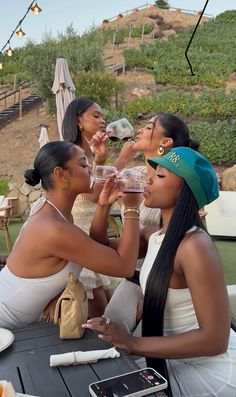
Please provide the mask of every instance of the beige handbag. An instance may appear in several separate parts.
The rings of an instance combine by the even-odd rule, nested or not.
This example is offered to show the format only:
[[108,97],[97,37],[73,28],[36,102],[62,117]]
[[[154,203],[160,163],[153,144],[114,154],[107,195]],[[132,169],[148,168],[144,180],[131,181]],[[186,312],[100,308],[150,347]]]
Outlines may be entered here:
[[88,317],[88,301],[87,297],[86,292],[82,283],[78,280],[73,272],[69,272],[67,285],[65,289],[62,293],[57,302],[55,309],[54,320],[54,324],[59,324],[60,332],[60,339],[75,339],[80,338],[84,335],[84,330],[81,325],[86,322]]

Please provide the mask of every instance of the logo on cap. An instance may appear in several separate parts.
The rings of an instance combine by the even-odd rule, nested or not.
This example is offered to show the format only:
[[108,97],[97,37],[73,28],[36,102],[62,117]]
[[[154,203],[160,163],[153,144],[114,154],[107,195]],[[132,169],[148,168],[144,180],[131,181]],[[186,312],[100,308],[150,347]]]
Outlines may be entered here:
[[169,160],[174,163],[176,163],[181,159],[180,155],[178,155],[174,152],[169,156]]

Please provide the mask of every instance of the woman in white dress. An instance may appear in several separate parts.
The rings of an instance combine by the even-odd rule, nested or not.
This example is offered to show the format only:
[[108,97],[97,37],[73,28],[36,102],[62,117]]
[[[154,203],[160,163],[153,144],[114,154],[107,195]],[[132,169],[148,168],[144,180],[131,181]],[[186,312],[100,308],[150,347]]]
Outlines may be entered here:
[[[105,133],[105,122],[103,118],[103,113],[101,107],[94,101],[84,97],[80,97],[73,100],[68,106],[63,120],[62,129],[62,134],[64,139],[81,147],[85,152],[87,158],[93,169],[97,165],[103,165],[107,158],[107,143],[106,145],[107,136]],[[89,300],[89,312],[91,316],[98,315],[102,315],[106,306],[112,295],[111,284],[109,277],[97,273],[84,268],[81,273],[79,278],[85,287]],[[96,185],[95,192],[88,194],[78,195],[73,207],[72,213],[75,224],[88,234],[93,216],[95,211],[97,201],[100,190]]]
[[[34,186],[41,182],[45,195],[36,202],[31,210],[29,218],[24,225],[18,238],[7,260],[7,265],[0,271],[0,327],[13,328],[22,326],[40,320],[53,321],[55,307],[58,296],[66,286],[69,272],[73,270],[78,276],[82,267],[110,276],[124,277],[132,275],[136,264],[139,239],[138,217],[125,217],[124,230],[117,252],[106,245],[95,241],[82,230],[73,224],[73,219],[71,212],[74,201],[78,194],[92,192],[90,177],[91,171],[83,150],[77,146],[68,142],[56,141],[48,143],[41,148],[35,159],[34,168],[26,171],[25,175],[26,183]],[[105,233],[107,229],[107,220],[112,203],[119,197],[123,195],[113,178],[106,182],[99,197],[94,220]],[[126,200],[128,206],[136,207],[138,202],[135,195],[129,194]],[[130,247],[133,243],[136,247],[136,252],[130,253]]]
[[99,337],[132,354],[146,357],[147,365],[155,368],[167,378],[169,383],[169,396],[180,397],[236,397],[236,334],[230,328],[230,315],[228,298],[222,263],[216,247],[205,230],[198,213],[200,208],[216,199],[219,194],[217,177],[211,164],[203,156],[189,148],[179,147],[171,150],[161,158],[148,159],[149,163],[155,170],[144,193],[145,205],[152,208],[159,207],[162,212],[162,220],[161,229],[153,233],[146,230],[142,244],[143,250],[140,254],[145,254],[145,240],[148,244],[146,255],[140,274],[140,281],[144,296],[142,337],[135,337],[124,331],[119,326],[105,318],[95,318],[90,320],[83,326],[99,332]]

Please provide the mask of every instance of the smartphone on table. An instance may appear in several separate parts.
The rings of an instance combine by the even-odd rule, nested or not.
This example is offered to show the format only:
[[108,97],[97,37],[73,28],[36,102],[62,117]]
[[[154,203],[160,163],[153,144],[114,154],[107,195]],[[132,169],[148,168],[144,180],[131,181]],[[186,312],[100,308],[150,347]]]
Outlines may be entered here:
[[167,388],[168,384],[166,379],[159,374],[158,372],[151,368],[144,368],[117,376],[99,381],[93,383],[89,385],[89,390],[90,394],[94,397],[139,397],[154,393]]

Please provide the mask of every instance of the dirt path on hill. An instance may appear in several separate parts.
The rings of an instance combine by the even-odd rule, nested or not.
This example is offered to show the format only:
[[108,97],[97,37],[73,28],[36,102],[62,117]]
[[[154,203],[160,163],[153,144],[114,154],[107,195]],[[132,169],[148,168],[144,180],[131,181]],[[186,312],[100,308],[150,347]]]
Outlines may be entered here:
[[57,132],[56,116],[48,116],[46,112],[45,105],[41,105],[38,107],[33,109],[23,116],[22,120],[17,119],[0,129],[0,145],[1,149],[0,164],[0,179],[9,178],[13,176],[15,180],[19,180],[19,182],[23,180],[23,174],[26,168],[30,167],[39,148],[39,144],[38,140],[39,136],[39,124],[44,123],[48,125],[48,134],[50,140],[55,140],[60,138]]

